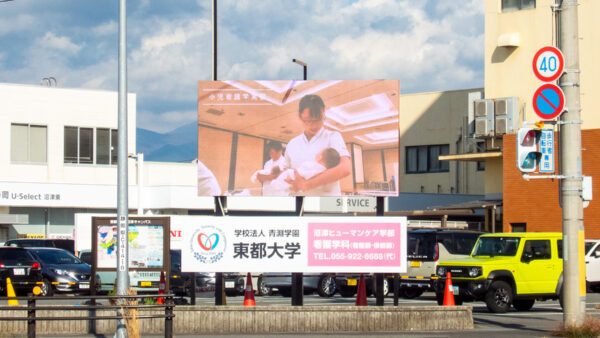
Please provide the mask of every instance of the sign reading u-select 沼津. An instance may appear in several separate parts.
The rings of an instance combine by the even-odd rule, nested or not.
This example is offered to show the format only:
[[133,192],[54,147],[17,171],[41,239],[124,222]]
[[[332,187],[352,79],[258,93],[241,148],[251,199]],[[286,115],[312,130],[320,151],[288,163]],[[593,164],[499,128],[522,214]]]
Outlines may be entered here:
[[268,217],[208,217],[197,218],[193,225],[184,228],[182,234],[182,271],[189,272],[406,272],[406,232],[407,222],[405,217]]

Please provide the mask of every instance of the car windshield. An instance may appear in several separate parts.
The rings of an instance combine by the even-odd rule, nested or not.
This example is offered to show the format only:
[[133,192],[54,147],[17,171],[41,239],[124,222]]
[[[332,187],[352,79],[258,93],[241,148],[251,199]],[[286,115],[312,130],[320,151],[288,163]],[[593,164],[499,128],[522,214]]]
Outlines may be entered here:
[[473,251],[473,256],[514,256],[517,251],[520,239],[516,237],[480,237]]
[[22,263],[27,262],[31,262],[33,259],[28,253],[23,250],[0,250],[0,263],[8,265]]
[[585,251],[586,255],[589,254],[590,250],[594,247],[595,243],[596,242],[586,242],[585,245]]
[[68,252],[63,250],[43,250],[34,250],[39,257],[43,263],[50,264],[80,264],[82,263],[79,259]]

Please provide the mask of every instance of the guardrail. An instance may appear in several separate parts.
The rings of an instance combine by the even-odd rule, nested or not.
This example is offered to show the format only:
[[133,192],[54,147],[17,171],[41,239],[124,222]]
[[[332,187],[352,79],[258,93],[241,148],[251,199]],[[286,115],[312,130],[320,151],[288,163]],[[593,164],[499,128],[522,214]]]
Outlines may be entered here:
[[[167,338],[173,338],[173,333],[174,303],[172,294],[153,294],[151,295],[100,296],[80,296],[82,295],[43,297],[38,296],[14,297],[0,297],[0,301],[5,300],[27,300],[27,306],[21,306],[17,305],[9,306],[0,306],[0,311],[26,311],[28,316],[10,316],[0,317],[0,321],[27,321],[27,337],[32,338],[36,337],[36,326],[39,321],[87,321],[90,323],[89,328],[90,333],[95,334],[96,322],[102,320],[113,320],[122,319],[126,321],[136,319],[149,319],[164,318],[164,336]],[[73,300],[78,299],[86,300],[84,305],[36,305],[37,300]],[[37,311],[62,311],[62,313],[68,313],[72,311],[89,311],[88,316],[47,316],[39,316]],[[136,314],[128,314],[128,310],[151,310],[154,309],[164,309],[164,314],[159,313],[138,315]],[[159,298],[164,299],[164,304],[154,304],[150,305],[138,304],[140,299],[157,299]],[[122,315],[96,315],[100,310],[120,310]],[[108,300],[112,305],[103,305],[95,301],[100,300]]]

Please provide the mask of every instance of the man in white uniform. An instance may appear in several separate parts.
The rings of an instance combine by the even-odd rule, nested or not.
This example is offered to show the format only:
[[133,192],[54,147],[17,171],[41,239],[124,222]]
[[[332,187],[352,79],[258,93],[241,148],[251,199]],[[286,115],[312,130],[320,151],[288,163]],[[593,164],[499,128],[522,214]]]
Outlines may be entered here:
[[209,169],[199,160],[197,161],[198,169],[198,196],[221,196],[221,190],[217,180],[215,176],[210,169]]
[[263,196],[281,196],[280,192],[272,187],[272,180],[276,179],[286,168],[285,158],[282,156],[283,148],[280,142],[272,141],[268,145],[270,159],[264,164],[264,168],[254,173],[250,180],[254,183],[258,182],[262,183],[262,192]]
[[291,140],[287,145],[285,155],[287,167],[291,169],[298,169],[305,161],[314,161],[316,155],[326,148],[333,148],[340,154],[340,162],[337,166],[330,168],[311,178],[307,179],[296,173],[295,178],[286,180],[291,185],[290,189],[300,196],[341,196],[339,180],[351,174],[352,167],[348,150],[340,133],[323,128],[325,106],[320,96],[311,94],[303,97],[299,104],[299,117],[304,126],[304,132]]

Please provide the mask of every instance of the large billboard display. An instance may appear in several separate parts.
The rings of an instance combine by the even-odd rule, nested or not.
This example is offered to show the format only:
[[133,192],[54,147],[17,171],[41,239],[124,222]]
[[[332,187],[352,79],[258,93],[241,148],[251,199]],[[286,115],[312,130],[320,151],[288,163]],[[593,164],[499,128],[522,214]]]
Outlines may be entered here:
[[195,218],[193,224],[182,228],[182,271],[193,272],[301,272],[312,273],[329,272],[350,273],[373,272],[395,273],[406,272],[407,243],[406,238],[407,222],[406,217],[290,217],[219,217],[206,216]]
[[399,128],[399,109],[400,85],[398,80],[290,81],[200,81],[198,92],[198,195],[204,196],[398,196]]

